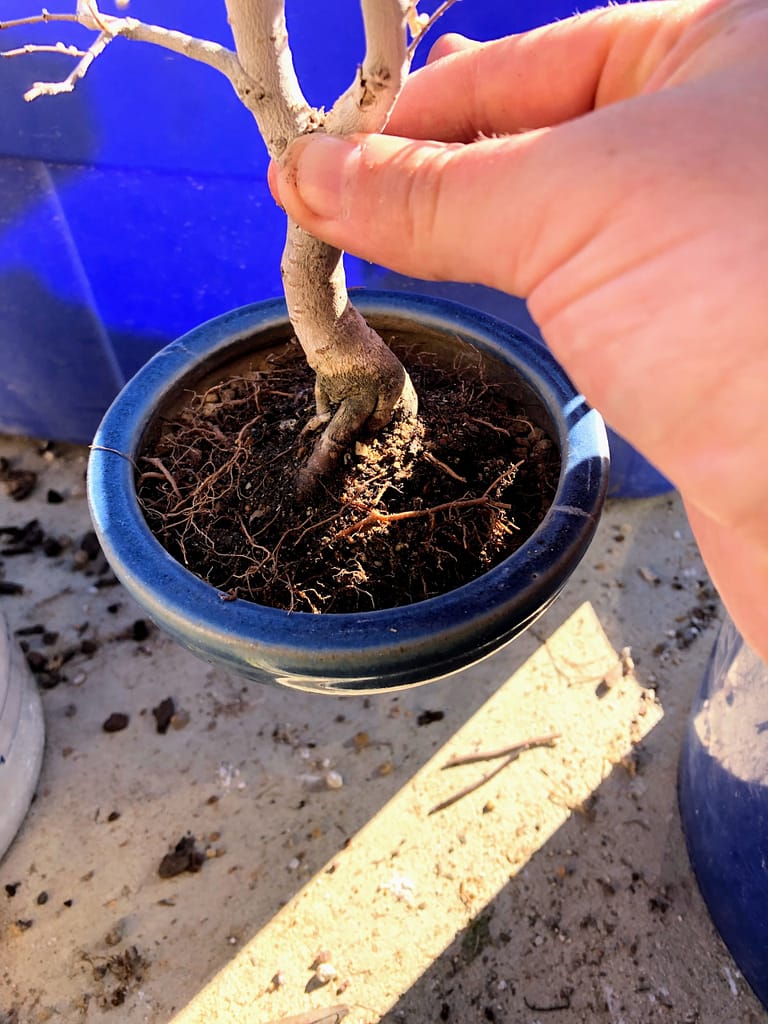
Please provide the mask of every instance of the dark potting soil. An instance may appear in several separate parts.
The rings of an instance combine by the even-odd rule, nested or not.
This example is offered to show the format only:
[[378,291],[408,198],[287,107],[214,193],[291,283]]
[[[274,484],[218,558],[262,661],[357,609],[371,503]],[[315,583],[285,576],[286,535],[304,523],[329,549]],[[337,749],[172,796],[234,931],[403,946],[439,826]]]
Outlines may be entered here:
[[499,384],[486,382],[476,366],[446,369],[427,357],[402,355],[420,399],[418,418],[399,418],[377,435],[360,439],[338,470],[308,502],[295,497],[295,477],[318,435],[308,426],[314,414],[314,378],[295,342],[272,359],[269,368],[235,376],[195,394],[154,432],[138,462],[137,491],[149,526],[172,556],[220,591],[223,599],[244,599],[288,610],[337,613],[367,611],[412,603],[449,591],[483,574],[519,547],[537,527],[551,504],[561,468],[558,448]]

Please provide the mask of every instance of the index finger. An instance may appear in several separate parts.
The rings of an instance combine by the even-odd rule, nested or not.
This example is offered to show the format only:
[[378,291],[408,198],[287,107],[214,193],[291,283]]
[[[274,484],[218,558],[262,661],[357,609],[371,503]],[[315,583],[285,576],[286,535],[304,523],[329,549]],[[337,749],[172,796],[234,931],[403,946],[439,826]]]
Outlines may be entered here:
[[450,53],[414,73],[407,81],[387,126],[386,133],[410,138],[452,142],[471,142],[481,135],[516,133],[561,123],[599,107],[638,94],[665,54],[672,48],[689,21],[695,5],[677,0],[650,0],[646,2],[595,10],[528,32]]

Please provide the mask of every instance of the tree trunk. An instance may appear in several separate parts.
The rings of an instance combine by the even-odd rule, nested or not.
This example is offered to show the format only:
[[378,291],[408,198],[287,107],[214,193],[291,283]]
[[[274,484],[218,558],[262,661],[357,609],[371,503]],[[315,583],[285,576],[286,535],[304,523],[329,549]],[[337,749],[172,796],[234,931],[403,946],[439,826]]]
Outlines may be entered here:
[[[417,408],[416,394],[405,370],[380,336],[372,330],[348,300],[341,252],[319,241],[289,221],[281,269],[288,311],[295,333],[316,376],[317,424],[327,424],[299,478],[299,489],[305,496],[338,461],[353,440],[363,429],[376,430],[387,424],[398,406],[413,414]],[[227,8],[239,61],[249,82],[238,90],[238,95],[255,117],[272,159],[279,158],[291,140],[312,130],[371,131],[383,128],[408,68],[405,21],[409,0],[363,0],[367,38],[367,54],[355,80],[326,118],[307,104],[297,81],[288,42],[283,0],[227,0]]]

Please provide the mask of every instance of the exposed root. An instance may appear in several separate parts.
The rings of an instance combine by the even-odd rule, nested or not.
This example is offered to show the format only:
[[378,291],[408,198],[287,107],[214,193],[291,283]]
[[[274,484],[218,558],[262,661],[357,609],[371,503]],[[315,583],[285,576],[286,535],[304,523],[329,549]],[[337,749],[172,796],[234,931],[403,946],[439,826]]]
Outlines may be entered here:
[[267,371],[228,380],[193,397],[181,414],[162,424],[139,459],[137,490],[149,525],[175,558],[220,590],[223,600],[243,598],[292,610],[336,612],[363,611],[421,600],[469,581],[511,553],[534,529],[551,503],[560,467],[556,447],[499,388],[471,375],[467,367],[439,368],[430,364],[408,365],[422,399],[418,418],[398,413],[390,425],[373,437],[364,437],[341,454],[336,471],[324,477],[309,501],[296,500],[295,475],[312,455],[317,428],[312,376],[296,344]]
[[403,371],[388,388],[375,378],[368,381],[368,390],[354,390],[334,407],[334,392],[337,388],[318,380],[315,386],[316,403],[318,412],[311,422],[328,422],[304,465],[299,468],[296,479],[296,496],[299,501],[310,501],[323,482],[338,466],[356,439],[366,431],[375,433],[390,423],[395,415],[416,417],[418,408],[418,400],[410,377]]

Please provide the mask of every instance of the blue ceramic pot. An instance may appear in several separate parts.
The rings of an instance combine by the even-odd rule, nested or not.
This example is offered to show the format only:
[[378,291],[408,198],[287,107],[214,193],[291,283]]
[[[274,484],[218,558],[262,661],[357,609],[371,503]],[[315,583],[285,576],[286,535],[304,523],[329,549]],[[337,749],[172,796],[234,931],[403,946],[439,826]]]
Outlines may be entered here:
[[151,619],[190,650],[254,680],[322,692],[373,692],[431,681],[473,663],[520,634],[549,606],[581,559],[596,529],[609,478],[606,431],[598,413],[588,407],[547,349],[510,326],[487,315],[444,300],[396,293],[359,291],[354,296],[356,306],[379,330],[420,329],[426,346],[444,350],[468,344],[489,360],[513,369],[526,410],[560,444],[562,468],[554,503],[536,531],[515,553],[480,578],[441,596],[398,608],[355,614],[291,613],[241,600],[223,602],[217,590],[194,576],[166,552],[147,527],[136,497],[133,464],[152,419],[186,388],[255,348],[271,347],[290,334],[282,299],[243,307],[200,326],[159,352],[123,389],[106,414],[95,438],[88,471],[89,501],[95,528],[112,569]]
[[699,887],[715,924],[743,974],[768,1010],[768,667],[744,641],[730,618],[724,619],[699,692],[693,707],[679,765],[679,805],[688,851]]

